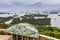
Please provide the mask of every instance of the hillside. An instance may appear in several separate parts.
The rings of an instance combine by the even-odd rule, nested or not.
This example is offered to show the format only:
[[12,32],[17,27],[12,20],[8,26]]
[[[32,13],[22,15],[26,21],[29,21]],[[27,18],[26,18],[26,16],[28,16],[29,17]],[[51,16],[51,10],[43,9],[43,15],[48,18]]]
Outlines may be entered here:
[[7,21],[13,18],[14,17],[9,16],[11,17],[0,17],[0,23],[6,22]]

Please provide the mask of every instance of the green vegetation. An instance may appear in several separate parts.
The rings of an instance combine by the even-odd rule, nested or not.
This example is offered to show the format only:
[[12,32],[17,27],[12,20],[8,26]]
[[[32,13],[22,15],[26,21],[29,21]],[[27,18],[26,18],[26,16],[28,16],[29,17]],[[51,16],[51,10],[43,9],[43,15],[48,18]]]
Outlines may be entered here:
[[29,23],[35,25],[50,25],[50,18],[38,19],[30,18],[26,19],[27,18],[21,20],[21,22],[24,22]]
[[12,34],[2,31],[0,31],[0,35],[10,35]]
[[14,17],[8,16],[10,17],[0,17],[0,23],[3,23],[13,18]]
[[10,27],[11,26],[13,25],[11,24],[6,24],[0,23],[0,29],[5,29]]
[[12,25],[16,24],[20,23],[20,21],[21,23],[20,18],[14,18],[11,24],[14,24]]
[[25,23],[23,22],[32,24],[37,25],[50,25],[50,18],[39,19],[31,18],[23,18],[21,21],[20,18],[15,18],[13,19],[14,18],[10,16],[11,17],[0,17],[0,23],[3,23],[11,19],[12,19],[14,20],[12,22],[11,24],[14,24],[12,25],[19,23]]
[[39,33],[45,35],[53,37],[58,38],[60,39],[60,28],[54,27],[39,27],[38,29]]

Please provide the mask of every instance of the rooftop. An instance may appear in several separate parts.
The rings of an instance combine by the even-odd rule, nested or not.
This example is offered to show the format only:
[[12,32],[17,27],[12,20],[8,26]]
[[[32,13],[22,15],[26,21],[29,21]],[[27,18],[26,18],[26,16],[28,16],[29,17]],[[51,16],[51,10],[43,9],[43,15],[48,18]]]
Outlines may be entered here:
[[38,31],[33,25],[25,23],[22,23],[14,25],[7,29],[5,30],[8,32],[13,34],[22,35],[33,37],[37,37],[35,38],[39,37]]

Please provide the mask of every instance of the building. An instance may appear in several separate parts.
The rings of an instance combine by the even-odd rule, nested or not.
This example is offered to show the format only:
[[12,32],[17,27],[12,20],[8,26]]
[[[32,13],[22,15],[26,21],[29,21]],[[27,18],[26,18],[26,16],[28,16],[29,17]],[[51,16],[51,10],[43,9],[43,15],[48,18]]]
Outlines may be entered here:
[[39,37],[39,36],[38,32],[36,28],[33,28],[35,27],[31,25],[26,23],[19,23],[21,24],[17,24],[7,29],[6,28],[6,32],[11,33],[13,37],[13,40],[35,40],[33,39],[37,40]]
[[38,31],[33,25],[25,23],[21,23],[19,24],[13,25],[13,26],[5,30],[7,32],[11,34],[13,38],[13,40],[55,40],[55,38],[47,37],[49,36],[40,35],[38,32]]

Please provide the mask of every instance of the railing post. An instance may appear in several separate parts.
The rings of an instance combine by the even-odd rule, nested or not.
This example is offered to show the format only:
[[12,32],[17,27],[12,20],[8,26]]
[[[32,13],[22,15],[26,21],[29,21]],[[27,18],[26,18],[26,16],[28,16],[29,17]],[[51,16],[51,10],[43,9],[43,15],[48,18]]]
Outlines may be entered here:
[[27,39],[28,40],[28,36]]
[[35,38],[32,39],[35,40]]
[[18,35],[16,35],[17,40],[18,40]]
[[22,40],[23,40],[23,36],[22,35]]

